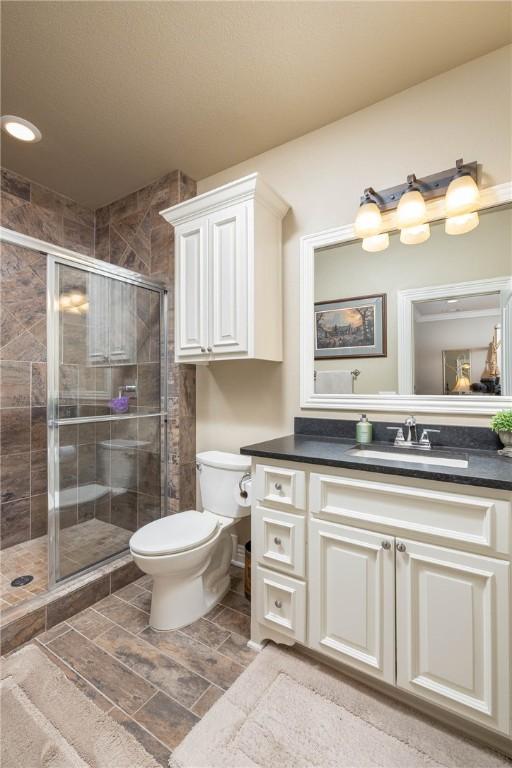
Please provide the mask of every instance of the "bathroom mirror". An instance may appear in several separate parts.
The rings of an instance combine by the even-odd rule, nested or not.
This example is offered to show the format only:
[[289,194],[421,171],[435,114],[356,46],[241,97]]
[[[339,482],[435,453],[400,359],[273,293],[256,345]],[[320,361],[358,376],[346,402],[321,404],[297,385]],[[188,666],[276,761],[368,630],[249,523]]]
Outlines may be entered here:
[[480,226],[465,235],[451,236],[445,233],[444,220],[431,221],[431,237],[419,245],[402,245],[398,232],[390,232],[390,247],[378,253],[364,252],[350,225],[303,239],[301,256],[302,300],[302,407],[437,412],[491,413],[512,404],[512,206],[508,200],[502,205],[493,205],[480,212]]

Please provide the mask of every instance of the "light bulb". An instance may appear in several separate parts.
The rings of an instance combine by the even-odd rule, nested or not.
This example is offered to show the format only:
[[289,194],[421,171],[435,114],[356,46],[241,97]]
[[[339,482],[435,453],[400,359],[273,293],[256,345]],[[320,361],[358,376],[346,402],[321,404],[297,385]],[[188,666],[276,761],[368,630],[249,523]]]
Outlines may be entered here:
[[36,126],[23,118],[11,115],[7,115],[1,117],[1,124],[3,129],[12,136],[17,139],[24,142],[37,142],[41,140],[42,134]]
[[397,224],[399,228],[412,227],[421,224],[426,220],[427,212],[425,201],[421,193],[417,190],[410,190],[403,194],[399,202],[397,209]]
[[401,229],[400,236],[400,241],[404,244],[419,244],[429,239],[430,235],[430,225],[427,223],[416,226],[414,226]]
[[455,177],[450,183],[446,192],[445,201],[446,216],[451,217],[473,212],[478,207],[480,195],[478,187],[473,178],[469,174]]
[[363,238],[362,242],[362,246],[363,250],[373,253],[385,250],[389,245],[389,233],[383,233],[375,235],[369,237]]
[[75,292],[70,295],[70,302],[74,307],[81,305],[84,301],[84,297],[81,293],[77,292]]
[[59,302],[61,307],[62,308],[66,308],[70,306],[71,304],[71,300],[68,294],[63,294],[60,298]]
[[380,233],[382,226],[382,219],[380,209],[374,202],[369,201],[363,203],[359,208],[354,225],[354,229],[357,236],[362,238],[371,237]]
[[476,228],[479,224],[479,217],[477,212],[470,213],[454,216],[447,218],[445,222],[445,233],[451,235],[457,235],[469,232]]

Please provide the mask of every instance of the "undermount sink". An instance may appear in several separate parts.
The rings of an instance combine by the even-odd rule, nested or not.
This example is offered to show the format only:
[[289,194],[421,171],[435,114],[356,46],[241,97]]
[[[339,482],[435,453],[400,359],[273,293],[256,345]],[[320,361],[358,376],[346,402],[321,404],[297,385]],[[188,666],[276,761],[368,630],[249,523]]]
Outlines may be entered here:
[[468,468],[468,460],[465,458],[458,458],[446,456],[432,455],[428,452],[422,452],[417,454],[402,452],[399,450],[392,451],[358,447],[347,450],[347,454],[360,458],[364,458],[384,460],[394,462],[402,462],[432,465],[449,467],[464,468]]

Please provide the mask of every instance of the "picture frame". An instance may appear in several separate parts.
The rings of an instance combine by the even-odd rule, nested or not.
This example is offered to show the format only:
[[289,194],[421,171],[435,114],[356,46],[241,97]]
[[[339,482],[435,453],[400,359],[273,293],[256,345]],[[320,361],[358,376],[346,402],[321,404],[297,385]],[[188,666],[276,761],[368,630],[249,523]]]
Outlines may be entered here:
[[372,295],[344,298],[326,302],[314,302],[314,360],[329,359],[350,359],[368,357],[387,357],[387,317],[386,294],[374,294]]

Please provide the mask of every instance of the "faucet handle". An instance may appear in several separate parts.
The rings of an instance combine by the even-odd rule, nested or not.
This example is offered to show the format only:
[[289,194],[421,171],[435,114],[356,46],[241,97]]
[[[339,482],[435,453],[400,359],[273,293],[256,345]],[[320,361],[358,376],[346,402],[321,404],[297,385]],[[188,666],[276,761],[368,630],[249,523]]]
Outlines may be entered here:
[[431,443],[429,437],[429,433],[439,433],[442,431],[439,429],[423,429],[419,442],[419,445],[423,446],[430,447]]
[[404,435],[402,427],[394,427],[388,426],[387,429],[390,430],[396,430],[396,434],[394,444],[394,446],[403,444],[405,441]]

